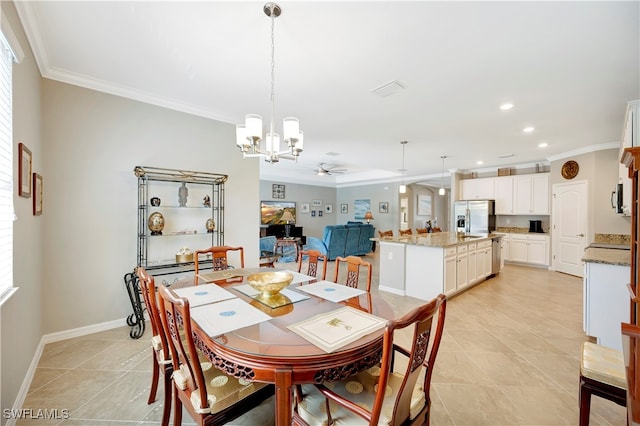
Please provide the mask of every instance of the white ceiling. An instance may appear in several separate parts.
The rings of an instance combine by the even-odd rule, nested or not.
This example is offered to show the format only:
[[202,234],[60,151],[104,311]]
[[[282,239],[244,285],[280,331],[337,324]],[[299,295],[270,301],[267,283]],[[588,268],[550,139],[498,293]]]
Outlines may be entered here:
[[[402,157],[401,140],[407,140],[405,161],[406,181],[441,178],[442,154],[447,156],[445,168],[466,170],[538,163],[616,144],[620,139],[626,102],[640,98],[640,2],[583,1],[563,2],[373,2],[279,2],[284,12],[275,22],[275,89],[276,129],[284,116],[297,116],[305,133],[305,150],[297,163],[284,160],[272,165],[261,161],[261,178],[324,185],[337,185],[376,180],[392,181],[401,179]],[[259,113],[268,123],[270,79],[270,19],[262,12],[263,2],[155,2],[16,1],[16,6],[43,76],[62,81],[227,122],[241,123],[247,113]],[[375,96],[371,90],[393,80],[401,82],[407,89],[387,97]],[[316,177],[312,171],[319,162],[346,168],[347,174]],[[506,100],[516,105],[506,113],[498,108]],[[537,130],[525,135],[521,129],[530,125]],[[539,142],[547,142],[547,148],[538,148]],[[211,143],[236,143],[233,139]]]

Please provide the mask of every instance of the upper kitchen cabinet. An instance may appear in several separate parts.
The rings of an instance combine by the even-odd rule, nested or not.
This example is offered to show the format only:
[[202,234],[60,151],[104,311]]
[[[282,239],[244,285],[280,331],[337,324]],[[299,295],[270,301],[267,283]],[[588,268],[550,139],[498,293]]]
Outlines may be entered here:
[[461,180],[461,200],[486,199],[495,199],[494,184],[494,178],[476,178],[474,179],[469,179]]
[[513,187],[513,176],[503,176],[495,178],[495,215],[510,215],[514,214],[514,207],[513,198],[514,194]]
[[513,214],[545,215],[549,215],[549,173],[538,173],[540,174],[517,175],[513,177]]
[[[624,148],[640,146],[640,100],[628,102],[623,128],[620,151],[621,158]],[[631,189],[631,180],[628,175],[629,171],[625,165],[619,164],[619,183],[623,184],[622,195],[623,199],[622,204],[622,214],[626,216],[631,216],[631,202],[632,198]]]

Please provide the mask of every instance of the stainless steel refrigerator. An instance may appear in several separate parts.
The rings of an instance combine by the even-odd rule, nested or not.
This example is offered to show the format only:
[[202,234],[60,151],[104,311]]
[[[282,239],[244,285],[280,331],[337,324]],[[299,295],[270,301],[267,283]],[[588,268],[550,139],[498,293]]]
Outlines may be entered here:
[[474,233],[489,233],[495,230],[495,200],[462,200],[455,202],[454,209],[456,224],[457,232]]

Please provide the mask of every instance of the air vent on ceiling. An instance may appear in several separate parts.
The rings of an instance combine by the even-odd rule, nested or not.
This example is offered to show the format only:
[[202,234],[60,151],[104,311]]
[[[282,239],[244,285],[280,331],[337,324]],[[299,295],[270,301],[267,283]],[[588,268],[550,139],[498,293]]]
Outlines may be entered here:
[[512,152],[511,154],[506,154],[500,155],[497,157],[502,159],[505,158],[509,158],[514,156],[514,155]]
[[407,87],[397,80],[393,80],[372,90],[372,94],[373,93],[381,97],[387,97],[391,95],[399,92],[405,89]]

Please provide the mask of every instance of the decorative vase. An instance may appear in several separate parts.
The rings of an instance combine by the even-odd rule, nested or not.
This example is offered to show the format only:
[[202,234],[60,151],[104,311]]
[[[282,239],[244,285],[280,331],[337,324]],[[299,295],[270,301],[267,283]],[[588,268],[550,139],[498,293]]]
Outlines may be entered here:
[[150,204],[155,207],[160,206],[161,202],[160,198],[158,197],[152,197],[150,200]]
[[186,183],[183,182],[181,186],[178,191],[178,198],[179,206],[181,207],[185,207],[187,202],[188,192],[188,188],[186,187]]
[[153,212],[148,219],[148,227],[151,231],[151,235],[162,235],[162,231],[164,227],[165,223],[164,218],[162,214],[158,212]]
[[214,219],[210,218],[206,220],[206,228],[208,233],[212,233],[215,229],[215,223]]

